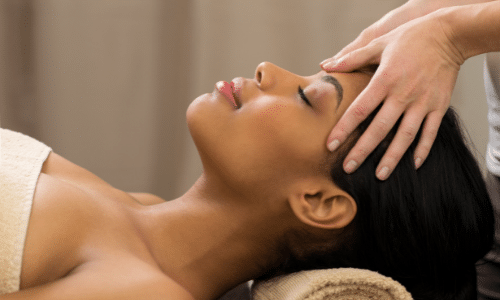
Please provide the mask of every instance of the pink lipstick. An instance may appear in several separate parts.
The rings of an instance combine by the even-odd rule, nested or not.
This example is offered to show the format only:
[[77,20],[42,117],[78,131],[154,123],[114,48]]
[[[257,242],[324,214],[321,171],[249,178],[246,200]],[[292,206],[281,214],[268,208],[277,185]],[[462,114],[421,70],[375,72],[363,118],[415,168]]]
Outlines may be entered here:
[[233,93],[233,82],[229,83],[225,81],[220,81],[216,83],[216,88],[224,97],[228,99],[231,104],[233,104],[236,109],[238,106],[234,98]]

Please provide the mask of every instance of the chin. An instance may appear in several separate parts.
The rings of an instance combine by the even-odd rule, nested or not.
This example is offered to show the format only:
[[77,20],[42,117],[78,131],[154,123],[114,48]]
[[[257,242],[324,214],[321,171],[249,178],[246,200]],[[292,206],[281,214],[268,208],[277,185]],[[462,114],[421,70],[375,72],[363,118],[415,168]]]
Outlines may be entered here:
[[232,151],[226,150],[233,147],[231,140],[227,138],[228,133],[228,122],[230,122],[230,116],[228,119],[226,108],[223,103],[219,103],[213,99],[211,93],[201,95],[191,102],[186,111],[186,120],[191,137],[196,147],[203,166],[204,172],[217,177],[228,184],[233,180],[242,175],[234,171],[241,161],[237,159]]
[[208,124],[203,124],[203,115],[208,114],[204,111],[203,107],[203,100],[207,95],[201,95],[191,102],[187,109],[186,114],[186,121],[190,135],[194,142],[198,152],[203,143],[201,142],[203,139],[203,128]]
[[191,102],[187,109],[186,114],[186,120],[189,128],[190,123],[198,116],[203,113],[203,109],[202,108],[204,100],[208,100],[206,99],[211,96],[208,92],[207,94],[203,94],[199,96]]
[[213,116],[217,114],[210,100],[211,94],[207,93],[199,96],[194,100],[190,104],[187,109],[186,114],[186,121],[191,135],[196,143],[197,135],[207,135],[207,129],[212,127],[215,125]]
[[211,93],[201,95],[191,102],[186,111],[186,121],[191,136],[204,165],[205,165],[204,160],[214,160],[216,155],[217,148],[216,150],[217,141],[221,136],[217,136],[222,132],[218,129],[221,125],[216,122],[220,119],[213,117],[221,114],[215,108],[211,100]]

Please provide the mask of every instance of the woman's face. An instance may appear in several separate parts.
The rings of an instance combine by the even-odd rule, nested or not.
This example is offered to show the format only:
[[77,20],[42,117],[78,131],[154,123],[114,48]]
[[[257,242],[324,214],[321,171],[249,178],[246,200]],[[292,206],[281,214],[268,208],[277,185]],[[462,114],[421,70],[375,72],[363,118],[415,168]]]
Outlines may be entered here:
[[[355,98],[369,82],[371,75],[363,73],[329,73],[322,71],[311,76],[299,76],[268,62],[258,64],[254,79],[235,78],[233,89],[238,107],[234,106],[216,87],[213,92],[199,96],[190,105],[186,113],[188,126],[201,158],[205,176],[220,186],[218,188],[242,197],[253,197],[285,192],[291,183],[323,174],[318,174],[320,163],[330,153],[326,147],[326,140],[332,128]],[[298,92],[300,86],[311,105],[310,107]]]

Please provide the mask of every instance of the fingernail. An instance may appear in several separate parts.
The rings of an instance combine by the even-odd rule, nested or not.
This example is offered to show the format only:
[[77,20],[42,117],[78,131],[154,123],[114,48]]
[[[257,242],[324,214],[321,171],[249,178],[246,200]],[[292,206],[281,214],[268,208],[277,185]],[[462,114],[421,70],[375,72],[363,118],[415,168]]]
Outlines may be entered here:
[[346,172],[350,174],[350,173],[354,172],[357,166],[357,163],[353,160],[352,160],[348,162],[345,167]]
[[328,150],[332,152],[336,150],[340,143],[339,142],[336,138],[335,140],[334,140],[329,144],[328,145]]
[[421,166],[422,160],[422,159],[418,157],[416,158],[414,164],[415,162],[415,168],[417,169]]
[[329,62],[322,66],[322,67],[326,69],[326,68],[330,68],[334,67],[337,63],[337,61],[331,61]]
[[324,60],[319,64],[322,65],[331,60],[331,58],[329,58]]
[[376,175],[379,180],[385,180],[387,177],[389,172],[389,168],[388,167],[384,167],[376,174],[378,175]]

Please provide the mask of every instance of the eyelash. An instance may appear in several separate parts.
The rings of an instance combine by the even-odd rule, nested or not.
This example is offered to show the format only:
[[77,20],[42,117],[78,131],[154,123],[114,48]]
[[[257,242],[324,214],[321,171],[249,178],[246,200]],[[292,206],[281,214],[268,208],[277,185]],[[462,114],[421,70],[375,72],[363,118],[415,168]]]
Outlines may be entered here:
[[303,90],[299,85],[298,92],[300,96],[307,104],[308,105],[312,107],[311,103],[309,101],[305,95]]

